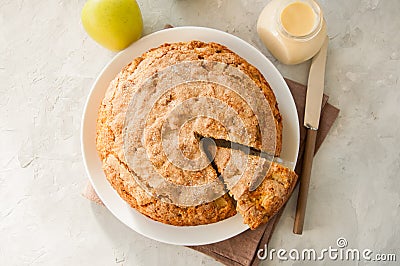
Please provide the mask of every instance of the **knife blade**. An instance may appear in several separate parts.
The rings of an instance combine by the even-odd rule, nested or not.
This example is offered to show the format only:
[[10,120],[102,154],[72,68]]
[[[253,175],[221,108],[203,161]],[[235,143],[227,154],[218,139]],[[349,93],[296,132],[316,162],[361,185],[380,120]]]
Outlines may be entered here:
[[319,125],[320,115],[323,95],[325,71],[328,43],[328,36],[326,36],[323,45],[318,53],[313,58],[311,64],[308,80],[306,99],[304,122],[304,125],[307,129],[307,134],[303,158],[302,173],[300,180],[300,185],[297,203],[293,232],[296,234],[302,234],[304,225],[305,214],[312,166],[315,148],[316,139]]
[[325,70],[327,54],[328,42],[329,38],[327,36],[319,52],[313,57],[309,72],[306,99],[304,121],[304,126],[312,129],[317,130],[319,126],[321,107],[323,97],[324,83]]

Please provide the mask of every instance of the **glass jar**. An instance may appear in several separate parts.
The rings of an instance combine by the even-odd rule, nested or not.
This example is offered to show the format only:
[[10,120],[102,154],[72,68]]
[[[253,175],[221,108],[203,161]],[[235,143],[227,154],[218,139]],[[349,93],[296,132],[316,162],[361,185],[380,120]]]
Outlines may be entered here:
[[257,27],[257,31],[259,36],[272,55],[284,64],[297,64],[305,61],[311,58],[318,52],[322,45],[327,34],[326,25],[321,8],[314,0],[272,0],[263,10],[258,18]]

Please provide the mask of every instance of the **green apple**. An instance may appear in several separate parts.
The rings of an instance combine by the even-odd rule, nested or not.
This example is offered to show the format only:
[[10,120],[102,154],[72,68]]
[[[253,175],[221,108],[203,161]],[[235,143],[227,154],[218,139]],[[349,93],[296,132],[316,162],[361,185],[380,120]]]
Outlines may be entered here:
[[143,24],[140,8],[135,0],[88,0],[85,4],[82,10],[81,15],[82,24],[89,35],[97,42],[103,46],[111,50],[116,51],[122,50],[141,37],[142,34]]

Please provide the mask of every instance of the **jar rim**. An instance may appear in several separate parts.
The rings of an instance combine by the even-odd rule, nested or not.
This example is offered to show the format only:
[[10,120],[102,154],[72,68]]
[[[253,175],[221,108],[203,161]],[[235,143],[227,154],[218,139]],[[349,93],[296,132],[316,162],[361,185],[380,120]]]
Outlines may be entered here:
[[[276,16],[276,20],[278,27],[280,31],[285,37],[296,40],[301,41],[307,41],[311,39],[317,35],[320,31],[322,27],[323,21],[323,14],[322,10],[317,2],[313,0],[286,0],[282,1],[277,10]],[[305,3],[309,5],[312,9],[317,18],[315,23],[312,29],[308,34],[304,35],[299,35],[301,36],[291,34],[291,33],[286,30],[282,23],[281,16],[281,15],[283,11],[288,5],[292,3],[297,3],[295,2]]]

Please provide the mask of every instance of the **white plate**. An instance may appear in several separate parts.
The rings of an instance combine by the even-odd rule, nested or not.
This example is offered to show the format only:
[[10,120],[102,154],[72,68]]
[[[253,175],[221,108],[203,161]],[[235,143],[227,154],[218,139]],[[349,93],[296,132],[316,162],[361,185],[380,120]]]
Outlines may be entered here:
[[125,201],[121,199],[108,182],[102,170],[101,162],[97,154],[95,145],[96,133],[96,122],[98,109],[109,83],[123,67],[136,57],[150,49],[167,42],[174,42],[196,40],[207,42],[216,42],[226,46],[259,69],[267,80],[275,93],[283,120],[283,144],[281,157],[287,160],[296,161],[298,152],[299,140],[299,132],[297,112],[292,96],[286,83],[281,75],[271,62],[258,50],[246,42],[232,35],[215,29],[196,27],[178,27],[159,31],[144,37],[133,44],[125,50],[116,55],[104,68],[94,83],[86,103],[83,115],[81,137],[83,158],[87,173],[96,192],[108,209],[122,222],[137,232],[145,236],[162,242],[179,245],[199,245],[212,243],[224,240],[234,236],[249,228],[243,223],[239,214],[223,221],[207,225],[181,227],[168,225],[151,220],[130,207]]

